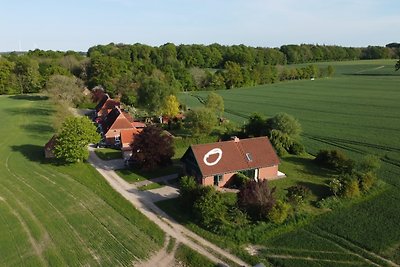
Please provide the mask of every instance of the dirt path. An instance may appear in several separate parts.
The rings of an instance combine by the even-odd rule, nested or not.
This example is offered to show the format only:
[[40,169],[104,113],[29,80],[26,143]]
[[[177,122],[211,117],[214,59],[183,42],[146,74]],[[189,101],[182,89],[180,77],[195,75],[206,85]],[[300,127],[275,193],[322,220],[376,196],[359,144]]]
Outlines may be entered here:
[[[96,154],[91,149],[90,154],[89,161],[114,189],[133,204],[136,208],[148,218],[159,226],[167,235],[175,238],[177,243],[182,243],[188,246],[197,252],[205,256],[215,263],[221,263],[227,265],[229,265],[221,259],[226,258],[240,266],[251,266],[240,259],[190,231],[178,223],[170,217],[163,211],[156,206],[148,195],[143,192],[138,190],[133,186],[122,179],[111,169],[105,168],[102,160],[98,158]],[[163,254],[163,252],[160,252],[153,257],[157,260],[157,265],[151,265],[155,263],[150,258],[149,265],[142,265],[142,267],[153,266],[170,266],[171,262],[169,257]]]

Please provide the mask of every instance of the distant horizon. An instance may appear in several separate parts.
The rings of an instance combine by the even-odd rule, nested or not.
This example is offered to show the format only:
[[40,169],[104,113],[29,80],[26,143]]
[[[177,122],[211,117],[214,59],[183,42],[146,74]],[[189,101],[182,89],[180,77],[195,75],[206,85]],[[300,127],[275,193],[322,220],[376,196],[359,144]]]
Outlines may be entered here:
[[334,44],[329,44],[307,43],[302,43],[300,44],[290,43],[272,47],[270,46],[256,46],[243,44],[227,44],[215,43],[217,42],[207,44],[197,43],[191,43],[177,44],[172,42],[168,42],[158,45],[153,45],[139,42],[131,43],[112,42],[101,44],[95,44],[89,47],[85,50],[76,50],[68,49],[64,50],[54,49],[43,49],[39,47],[33,49],[17,51],[18,50],[4,51],[0,51],[1,54],[8,53],[28,53],[29,51],[33,51],[37,49],[44,51],[55,51],[64,52],[71,51],[81,53],[86,53],[92,47],[99,45],[108,45],[112,43],[116,45],[132,45],[137,44],[147,45],[153,47],[159,47],[165,44],[170,43],[174,44],[175,46],[184,45],[202,45],[206,46],[214,44],[218,44],[223,46],[227,46],[244,45],[249,47],[272,48],[279,48],[284,45],[308,45],[331,46],[348,47],[355,48],[365,48],[369,46],[373,46],[386,47],[386,45],[393,43],[400,43],[400,42],[393,41],[382,45],[378,45],[370,44],[363,46],[349,46]]
[[332,0],[328,1],[312,0],[297,1],[293,0],[222,0],[218,1],[204,0],[174,0],[170,1],[156,0],[141,1],[137,0],[61,0],[57,1],[43,0],[32,1],[16,0],[2,3],[1,25],[7,25],[0,28],[1,43],[0,51],[10,52],[15,51],[27,51],[37,49],[59,51],[86,51],[91,47],[99,44],[120,43],[130,44],[139,43],[157,46],[170,42],[176,44],[207,44],[236,45],[241,44],[254,47],[279,47],[286,44],[322,44],[349,47],[383,46],[394,41],[399,36],[400,12],[400,0]]

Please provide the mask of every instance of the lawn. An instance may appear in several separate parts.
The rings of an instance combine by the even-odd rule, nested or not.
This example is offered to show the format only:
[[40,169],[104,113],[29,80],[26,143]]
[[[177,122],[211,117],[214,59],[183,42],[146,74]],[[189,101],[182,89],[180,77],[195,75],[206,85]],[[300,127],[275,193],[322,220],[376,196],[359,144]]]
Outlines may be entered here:
[[121,159],[122,158],[122,154],[121,150],[114,149],[108,148],[99,148],[95,150],[96,155],[103,160]]
[[43,98],[35,96],[11,97],[0,97],[0,114],[2,121],[0,134],[0,266],[125,266],[149,257],[151,253],[161,248],[164,240],[164,233],[109,186],[93,167],[86,163],[70,165],[55,165],[44,159],[43,146],[53,134],[53,129],[49,124],[52,114],[50,103]]
[[149,183],[149,184],[138,187],[139,190],[144,191],[156,189],[160,188],[166,185],[162,182],[152,182],[154,183]]
[[[313,80],[293,81],[255,87],[216,91],[225,99],[225,117],[242,125],[252,113],[257,112],[269,117],[280,112],[285,112],[294,116],[299,120],[303,128],[302,138],[308,152],[312,154],[323,148],[336,148],[342,150],[353,158],[358,159],[367,154],[377,154],[383,162],[378,176],[388,184],[385,192],[352,205],[346,205],[332,212],[318,216],[316,221],[284,234],[258,241],[262,248],[258,256],[263,260],[278,266],[344,266],[350,264],[370,266],[366,258],[381,266],[389,265],[388,262],[380,260],[377,255],[400,264],[400,231],[398,214],[400,194],[400,112],[399,106],[400,96],[400,72],[394,72],[394,60],[372,60],[329,63],[318,63],[318,65],[334,65],[336,72],[334,77]],[[179,98],[190,107],[201,106],[196,97],[182,93]],[[285,180],[272,182],[278,187],[287,187]],[[209,92],[194,92],[195,96],[206,97]],[[291,166],[285,166],[285,160],[282,166],[283,172]],[[290,177],[301,182],[304,177]],[[324,182],[322,179],[318,184],[323,186]],[[348,256],[334,256],[344,254]]]
[[117,174],[126,181],[130,183],[134,183],[137,182],[151,179],[178,173],[181,171],[181,167],[176,165],[168,165],[170,166],[163,167],[150,171],[146,171],[134,169],[124,169],[116,170]]

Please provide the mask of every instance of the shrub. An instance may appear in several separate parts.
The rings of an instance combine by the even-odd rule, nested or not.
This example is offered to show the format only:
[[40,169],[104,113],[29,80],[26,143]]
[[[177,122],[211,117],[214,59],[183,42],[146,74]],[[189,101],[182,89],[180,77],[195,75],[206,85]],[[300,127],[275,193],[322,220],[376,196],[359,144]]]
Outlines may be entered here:
[[339,207],[341,202],[339,198],[335,196],[331,196],[333,197],[324,198],[317,202],[316,205],[318,208],[327,209],[334,209],[338,207]]
[[220,195],[221,193],[217,192],[213,187],[209,186],[203,188],[201,195],[195,202],[193,206],[193,211],[195,216],[205,228],[215,231],[222,225],[225,219],[227,208],[222,199]]
[[351,173],[354,167],[354,161],[348,158],[346,154],[345,154],[341,151],[334,149],[332,150],[320,150],[314,160],[314,162],[320,165],[340,172]]
[[333,179],[329,184],[329,187],[332,193],[336,196],[340,194],[342,189],[342,185],[343,187],[341,180],[337,179]]
[[290,202],[297,205],[303,203],[304,201],[310,194],[311,193],[309,188],[303,185],[294,185],[296,186],[292,186],[286,189],[287,193],[286,196],[289,202]]
[[300,142],[296,141],[294,141],[289,147],[289,151],[287,151],[291,154],[296,155],[300,155],[304,153],[305,152],[305,148]]
[[240,188],[244,185],[251,180],[251,179],[242,173],[238,172],[240,173],[236,173],[233,178],[233,182],[232,182],[231,186],[238,188]]
[[360,195],[360,191],[358,179],[356,177],[348,175],[346,175],[343,179],[342,195],[345,197],[350,198],[356,197]]
[[357,165],[357,171],[361,172],[362,173],[375,173],[380,167],[380,160],[377,156],[373,155],[366,155]]
[[270,188],[267,180],[265,180],[258,182],[251,180],[243,186],[238,194],[238,204],[241,209],[246,211],[249,216],[256,220],[263,220],[267,219],[268,214],[271,209],[275,204],[275,198],[274,196],[275,188]]
[[361,191],[364,192],[366,192],[370,190],[370,189],[373,185],[375,183],[376,177],[372,172],[368,172],[366,173],[362,173],[358,175],[359,186]]
[[190,176],[184,176],[180,178],[179,187],[179,191],[181,200],[183,205],[188,208],[191,208],[196,200],[196,199],[198,195],[197,191],[199,190],[198,187],[199,187],[195,180],[195,178]]
[[289,215],[290,211],[290,205],[282,201],[277,201],[276,203],[269,212],[268,217],[268,219],[272,222],[276,224],[280,224],[282,223],[286,220]]

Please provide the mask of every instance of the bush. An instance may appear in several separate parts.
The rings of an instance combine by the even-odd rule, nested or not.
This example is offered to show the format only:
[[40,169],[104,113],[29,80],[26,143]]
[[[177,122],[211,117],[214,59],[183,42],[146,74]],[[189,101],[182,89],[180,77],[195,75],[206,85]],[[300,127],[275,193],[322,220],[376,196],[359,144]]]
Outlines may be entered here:
[[361,172],[362,173],[375,173],[380,167],[380,160],[377,156],[373,155],[366,155],[357,165],[357,171]]
[[314,162],[321,166],[323,166],[340,172],[351,173],[354,168],[354,161],[348,158],[347,155],[342,152],[338,150],[334,149],[335,150],[320,150],[314,160]]
[[364,192],[365,192],[369,191],[371,187],[372,187],[376,180],[376,176],[371,172],[366,172],[368,173],[362,173],[358,175],[359,186],[361,191]]
[[289,151],[287,151],[291,154],[296,155],[300,155],[304,153],[305,152],[305,148],[302,144],[297,141],[294,141],[289,147]]
[[299,204],[303,203],[306,198],[310,196],[311,193],[309,188],[303,185],[294,185],[296,186],[292,186],[286,189],[287,193],[286,196],[289,202],[290,202],[296,205]]
[[327,209],[332,209],[332,210],[338,207],[339,207],[341,202],[339,198],[335,196],[331,196],[333,197],[324,198],[317,202],[316,205],[318,208]]
[[336,196],[340,194],[342,189],[342,185],[343,187],[341,180],[337,179],[333,179],[329,184],[329,187],[332,193]]
[[235,188],[240,188],[244,185],[251,180],[251,179],[242,173],[239,172],[234,175],[232,184],[229,186],[237,187]]
[[275,204],[275,198],[274,196],[275,188],[270,188],[267,180],[265,180],[258,182],[251,180],[243,186],[238,194],[238,204],[241,209],[247,212],[247,214],[255,220],[266,220],[269,212]]
[[353,176],[348,175],[343,178],[342,196],[349,198],[358,197],[360,194],[359,182],[357,178]]
[[272,222],[276,224],[281,224],[286,220],[289,215],[290,211],[290,205],[282,201],[277,201],[276,203],[270,211],[268,215],[268,219]]
[[227,208],[222,199],[220,195],[221,193],[217,192],[214,188],[210,186],[202,187],[201,196],[196,200],[193,206],[193,211],[195,216],[205,228],[215,231],[221,226],[222,226],[226,216]]
[[182,204],[187,208],[191,208],[198,197],[199,193],[199,186],[196,182],[194,177],[188,176],[184,176],[180,178],[179,187],[179,191]]

